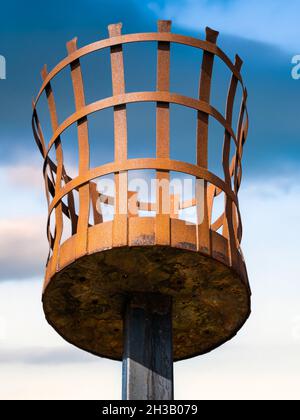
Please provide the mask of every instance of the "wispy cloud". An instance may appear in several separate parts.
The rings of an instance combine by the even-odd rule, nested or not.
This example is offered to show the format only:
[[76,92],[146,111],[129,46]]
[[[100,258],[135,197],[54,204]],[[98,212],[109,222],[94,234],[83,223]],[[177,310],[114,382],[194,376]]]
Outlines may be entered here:
[[0,351],[0,364],[18,364],[41,365],[49,365],[72,364],[91,362],[95,362],[97,360],[95,356],[70,346],[66,347],[34,347],[12,348],[2,348]]
[[42,164],[20,164],[5,166],[1,167],[6,176],[12,186],[24,189],[30,190],[37,189],[41,189],[43,185]]
[[4,164],[0,166],[0,174],[1,196],[6,198],[1,204],[0,211],[0,220],[9,219],[13,219],[31,217],[37,216],[38,217],[46,214],[46,201],[45,197],[41,163],[35,163],[25,164],[17,162],[13,164]]
[[1,193],[5,200],[5,205],[2,205],[0,211],[0,280],[23,279],[39,276],[43,276],[44,266],[47,255],[46,222],[46,202],[43,191],[43,185],[41,169],[41,165],[33,162],[29,164],[21,164],[17,163],[9,165],[0,166],[0,175]]
[[172,19],[175,24],[198,31],[205,26],[209,26],[222,32],[266,43],[273,44],[296,53],[299,51],[300,29],[299,23],[300,5],[299,0],[290,0],[288,3],[281,0],[251,0],[253,1],[244,0],[166,0],[162,6],[160,1],[153,1],[149,2],[149,8],[156,12],[159,17]]

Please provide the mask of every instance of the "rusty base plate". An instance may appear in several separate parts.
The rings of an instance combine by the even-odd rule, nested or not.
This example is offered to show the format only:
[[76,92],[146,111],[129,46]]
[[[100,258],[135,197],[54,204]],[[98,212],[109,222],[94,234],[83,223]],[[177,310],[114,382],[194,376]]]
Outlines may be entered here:
[[173,296],[173,332],[174,360],[179,360],[206,353],[219,346],[234,336],[242,326],[250,314],[250,291],[238,274],[220,262],[196,252],[161,246],[144,246],[115,248],[82,257],[53,276],[43,295],[43,304],[47,320],[66,340],[80,348],[100,356],[118,360],[122,359],[123,340],[122,335],[122,315],[125,301],[132,293],[139,292],[163,293]]

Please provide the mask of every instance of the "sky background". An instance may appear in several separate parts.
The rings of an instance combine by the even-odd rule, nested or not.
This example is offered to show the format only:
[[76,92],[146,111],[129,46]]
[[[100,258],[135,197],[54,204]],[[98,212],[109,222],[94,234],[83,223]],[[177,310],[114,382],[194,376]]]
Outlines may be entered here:
[[[112,399],[121,397],[121,364],[92,356],[65,343],[44,320],[40,299],[47,244],[45,232],[46,208],[42,179],[42,163],[31,132],[31,103],[41,84],[40,71],[45,63],[51,68],[66,55],[65,43],[77,35],[79,46],[107,37],[107,24],[122,21],[124,33],[156,31],[156,19],[173,19],[172,32],[203,38],[206,25],[220,31],[219,45],[233,59],[237,52],[244,61],[242,72],[249,94],[250,131],[244,153],[243,178],[240,201],[244,230],[243,247],[253,293],[253,313],[243,330],[230,342],[210,354],[175,364],[175,399],[300,399],[300,299],[299,238],[300,174],[299,110],[300,82],[291,78],[292,57],[300,52],[299,1],[257,0],[180,0],[153,1],[119,0],[52,1],[48,4],[36,0],[25,2],[12,0],[1,5],[0,52],[7,61],[7,80],[0,80],[0,181],[2,197],[0,209],[0,399],[79,398]],[[155,88],[155,45],[125,47],[126,86],[128,91],[150,90]],[[154,126],[149,116],[154,114],[154,105],[129,106],[129,157],[153,155],[155,149]],[[171,90],[191,96],[196,96],[201,56],[190,48],[174,47],[171,53]],[[171,110],[172,157],[193,162],[195,125],[193,111],[180,112],[175,105]],[[82,60],[88,102],[112,94],[107,52]],[[112,112],[106,111],[91,120],[92,166],[112,160]],[[73,102],[70,80],[64,74],[54,82],[60,122],[72,112]],[[215,68],[221,72],[213,87],[212,102],[222,110],[228,81],[226,72],[219,62]],[[69,151],[69,170],[76,166],[76,151],[71,130],[62,137],[64,148]],[[218,174],[219,148],[217,140],[211,148],[211,166]],[[49,122],[41,100],[41,115],[49,138]],[[101,128],[101,143],[97,140]],[[217,127],[212,134],[217,137]]]

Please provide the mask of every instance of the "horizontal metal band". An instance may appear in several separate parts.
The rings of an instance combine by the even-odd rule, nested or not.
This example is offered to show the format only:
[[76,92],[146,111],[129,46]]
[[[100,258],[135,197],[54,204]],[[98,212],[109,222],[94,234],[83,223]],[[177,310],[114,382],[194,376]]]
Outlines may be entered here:
[[160,92],[135,92],[114,96],[97,101],[80,109],[80,110],[74,113],[62,123],[54,133],[48,145],[47,156],[51,148],[55,142],[63,132],[73,124],[81,119],[98,111],[115,106],[138,102],[161,102],[177,104],[200,111],[212,116],[214,118],[226,129],[233,139],[237,146],[237,140],[232,128],[226,121],[224,117],[213,107],[204,101],[177,94],[168,92]]
[[200,179],[203,179],[219,188],[238,206],[237,198],[235,194],[227,185],[224,181],[206,169],[200,167],[189,163],[167,159],[144,158],[140,159],[131,159],[121,162],[115,162],[107,164],[91,169],[85,174],[74,178],[61,189],[55,196],[49,207],[47,230],[50,222],[50,217],[53,210],[70,191],[79,187],[87,183],[96,178],[118,172],[123,171],[147,169],[152,169],[179,172],[194,176]]
[[34,107],[36,106],[41,95],[48,83],[62,70],[68,66],[74,61],[79,59],[84,56],[102,49],[111,47],[117,45],[136,42],[149,42],[154,41],[171,42],[193,47],[209,52],[217,56],[224,62],[239,81],[243,85],[242,79],[240,73],[226,54],[218,47],[214,44],[207,41],[192,37],[169,33],[155,33],[143,33],[122,35],[98,41],[83,47],[77,50],[64,59],[49,73],[45,79],[34,103]]

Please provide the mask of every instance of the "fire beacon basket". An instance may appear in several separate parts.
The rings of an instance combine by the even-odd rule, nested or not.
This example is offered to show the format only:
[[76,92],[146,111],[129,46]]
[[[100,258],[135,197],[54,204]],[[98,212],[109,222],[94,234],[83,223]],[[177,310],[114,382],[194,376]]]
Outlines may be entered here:
[[[137,293],[150,293],[167,295],[172,298],[173,358],[179,360],[208,352],[232,338],[242,326],[250,314],[250,291],[245,264],[240,246],[242,235],[242,228],[238,197],[242,174],[241,159],[248,128],[246,104],[247,94],[240,73],[242,62],[238,55],[233,63],[216,44],[218,33],[207,27],[205,40],[170,33],[170,21],[158,21],[158,32],[121,35],[121,24],[110,25],[108,38],[78,49],[76,38],[67,44],[67,57],[48,73],[45,66],[42,72],[43,84],[33,105],[33,128],[35,139],[44,159],[43,171],[49,209],[47,231],[50,249],[47,262],[43,295],[43,306],[47,320],[61,336],[76,346],[99,356],[121,360],[123,351],[123,311],[126,298]],[[127,103],[154,102],[156,107],[156,158],[127,158]],[[127,93],[124,73],[123,44],[147,42],[157,42],[157,58],[156,91]],[[153,170],[158,181],[169,180],[171,170],[203,181],[191,200],[183,201],[157,183],[156,199],[155,203],[141,200],[137,193],[128,190],[128,173],[134,170]],[[170,92],[170,48],[173,43],[191,47],[203,54],[197,99]],[[196,110],[196,164],[170,159],[170,103]],[[113,96],[86,104],[81,62],[82,57],[103,49],[109,49]],[[90,115],[113,107],[114,126],[114,162],[90,168],[89,125]],[[59,125],[52,80],[63,70],[70,68],[76,111]],[[225,114],[210,105],[212,74],[215,57],[219,57],[231,72]],[[224,134],[219,140],[223,145],[222,161],[223,177],[217,176],[208,168],[209,124],[213,119],[221,124]],[[78,175],[71,178],[65,168],[61,137],[65,130],[73,125],[77,126],[78,158]],[[46,94],[53,132],[46,144],[36,107],[42,94]],[[104,195],[98,191],[96,179],[110,174],[114,177],[115,189],[113,196]],[[242,91],[237,128],[232,127],[234,104],[239,84]],[[195,207],[197,216],[194,222],[187,223],[179,217],[180,210]],[[114,205],[114,220],[104,220],[100,210],[102,202]],[[224,198],[224,205],[219,216],[213,220],[214,203],[221,194]],[[63,233],[66,219],[71,227],[71,235],[66,238]],[[153,210],[153,217],[141,217],[141,210]],[[54,229],[50,225],[50,218],[54,218]],[[55,151],[55,159],[49,156]]]

